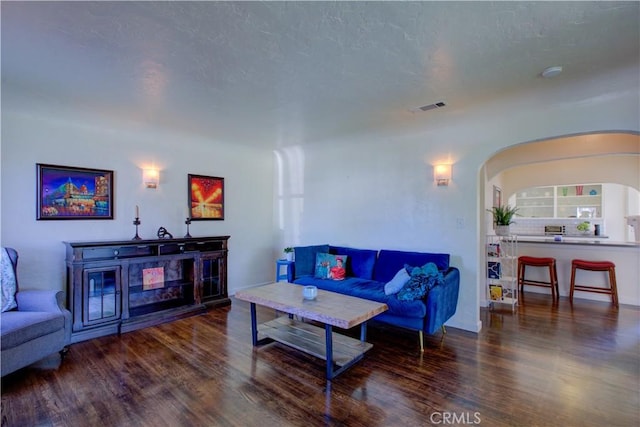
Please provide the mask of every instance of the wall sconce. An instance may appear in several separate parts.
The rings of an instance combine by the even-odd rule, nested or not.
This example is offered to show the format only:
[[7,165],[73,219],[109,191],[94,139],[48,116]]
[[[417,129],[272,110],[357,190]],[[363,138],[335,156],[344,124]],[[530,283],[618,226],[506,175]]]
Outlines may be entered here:
[[143,181],[147,189],[148,188],[157,188],[159,181],[159,171],[156,169],[143,169]]
[[434,176],[437,186],[448,186],[451,178],[451,174],[452,168],[450,164],[439,164],[434,166]]

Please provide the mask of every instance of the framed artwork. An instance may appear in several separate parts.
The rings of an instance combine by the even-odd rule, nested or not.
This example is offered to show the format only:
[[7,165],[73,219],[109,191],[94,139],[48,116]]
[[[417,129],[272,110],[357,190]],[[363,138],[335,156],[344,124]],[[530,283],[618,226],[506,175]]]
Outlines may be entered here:
[[501,197],[501,189],[498,187],[494,185],[493,188],[493,207],[497,207],[501,206],[502,202]]
[[497,284],[491,284],[490,286],[489,284],[490,294],[490,299],[493,300],[502,300],[503,298],[503,289],[501,285]]
[[489,261],[488,264],[488,277],[491,279],[500,279],[501,277],[501,262]]
[[490,257],[499,257],[500,255],[500,244],[498,243],[491,243],[487,244],[487,256]]
[[37,168],[37,220],[97,219],[113,219],[113,171],[43,164],[36,164]]
[[224,178],[189,174],[188,177],[188,202],[189,216],[192,221],[205,220],[224,220]]
[[142,270],[143,274],[143,290],[148,290],[162,288],[164,287],[164,267],[154,267],[152,268],[147,268]]

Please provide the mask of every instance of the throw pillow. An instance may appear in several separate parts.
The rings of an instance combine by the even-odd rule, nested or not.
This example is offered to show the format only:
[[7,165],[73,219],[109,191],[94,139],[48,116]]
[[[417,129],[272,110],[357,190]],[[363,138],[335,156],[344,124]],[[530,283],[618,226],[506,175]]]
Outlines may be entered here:
[[405,264],[405,269],[409,275],[413,276],[421,274],[428,275],[434,275],[441,274],[436,264],[432,262],[430,262],[420,267],[416,267]]
[[421,267],[414,267],[404,266],[408,271],[411,267],[411,278],[398,293],[397,296],[398,300],[410,301],[424,298],[433,287],[442,282],[443,276],[434,263],[428,263]]
[[316,254],[329,252],[329,247],[328,243],[323,245],[317,245],[301,247],[294,247],[295,257],[295,267],[294,271],[296,279],[303,276],[310,276],[314,275],[315,267]]
[[385,284],[384,290],[386,295],[390,295],[398,293],[411,278],[406,269],[407,268],[401,268],[396,274],[391,281]]
[[0,273],[1,291],[1,312],[9,311],[17,307],[17,304],[15,299],[15,295],[17,288],[15,273],[11,260],[8,253],[5,248],[1,248],[1,269]]
[[343,255],[335,255],[327,253],[317,253],[316,256],[315,278],[334,280],[344,280],[346,273],[347,256]]
[[330,246],[328,253],[344,255],[348,257],[347,270],[347,276],[371,280],[373,279],[374,269],[376,263],[378,251],[376,250],[349,248],[351,247],[334,246]]

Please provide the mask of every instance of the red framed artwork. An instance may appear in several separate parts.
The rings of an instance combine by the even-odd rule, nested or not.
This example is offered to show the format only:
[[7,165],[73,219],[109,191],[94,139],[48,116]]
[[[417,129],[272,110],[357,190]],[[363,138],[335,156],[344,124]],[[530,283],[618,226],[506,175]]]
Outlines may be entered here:
[[37,168],[37,220],[101,219],[113,219],[113,171],[97,169],[41,164],[36,164]]
[[192,221],[205,220],[224,220],[224,178],[189,174],[188,177],[188,200],[189,216]]

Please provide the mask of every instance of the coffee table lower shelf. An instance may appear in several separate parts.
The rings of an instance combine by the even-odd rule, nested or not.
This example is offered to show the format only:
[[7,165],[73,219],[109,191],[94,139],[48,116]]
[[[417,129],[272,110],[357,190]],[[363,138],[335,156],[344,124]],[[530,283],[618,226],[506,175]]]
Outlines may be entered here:
[[[323,328],[284,316],[258,326],[258,344],[273,340],[327,361],[327,379],[332,379],[358,361],[363,357],[364,353],[372,348],[372,344],[333,332],[330,324]],[[327,357],[327,353],[331,354],[332,364]],[[334,363],[339,369],[333,368]]]

